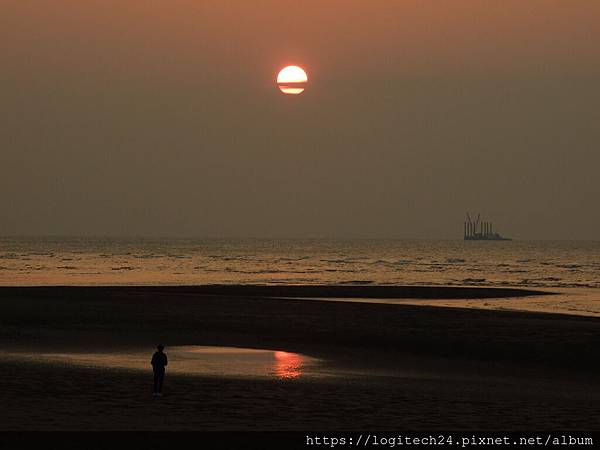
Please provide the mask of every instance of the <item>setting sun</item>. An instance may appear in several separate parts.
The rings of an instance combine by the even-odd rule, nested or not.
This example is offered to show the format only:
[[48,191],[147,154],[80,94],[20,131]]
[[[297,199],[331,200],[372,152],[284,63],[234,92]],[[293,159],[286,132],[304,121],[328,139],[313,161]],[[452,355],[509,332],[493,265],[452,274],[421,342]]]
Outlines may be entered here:
[[308,80],[305,70],[298,66],[287,66],[280,71],[277,77],[277,82],[280,89],[284,94],[298,95],[304,91]]

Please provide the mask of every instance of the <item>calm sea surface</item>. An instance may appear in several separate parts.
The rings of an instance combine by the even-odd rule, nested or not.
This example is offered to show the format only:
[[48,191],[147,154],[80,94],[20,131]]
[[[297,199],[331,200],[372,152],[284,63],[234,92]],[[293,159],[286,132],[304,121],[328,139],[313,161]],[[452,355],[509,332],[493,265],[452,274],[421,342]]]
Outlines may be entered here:
[[473,242],[446,240],[259,240],[110,239],[72,238],[0,238],[0,285],[151,285],[229,283],[361,284],[408,285],[467,285],[541,287],[600,287],[600,242],[570,241],[529,241]]

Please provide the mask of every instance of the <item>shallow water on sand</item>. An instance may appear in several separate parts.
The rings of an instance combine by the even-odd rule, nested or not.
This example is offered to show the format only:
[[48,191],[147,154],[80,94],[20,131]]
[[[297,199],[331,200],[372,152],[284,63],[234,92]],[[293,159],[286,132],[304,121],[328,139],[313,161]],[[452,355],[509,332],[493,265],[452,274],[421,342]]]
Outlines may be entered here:
[[[295,353],[280,351],[244,348],[203,346],[172,346],[168,350],[169,363],[167,369],[169,373],[211,376],[234,377],[263,377],[281,379],[295,379],[303,377],[325,376],[324,372],[318,370],[320,363],[318,359]],[[147,371],[151,370],[150,360],[152,356],[145,351],[137,351],[106,353],[10,353],[8,357],[21,360],[99,368],[114,369],[142,370]]]
[[[169,363],[167,369],[168,374],[236,379],[266,379],[284,381],[303,380],[314,382],[327,380],[336,383],[342,380],[363,383],[394,380],[400,383],[408,379],[418,379],[422,381],[437,382],[463,381],[505,383],[514,378],[522,378],[527,369],[508,369],[498,373],[498,366],[472,362],[466,365],[461,365],[443,358],[434,359],[415,356],[393,356],[380,360],[358,360],[347,355],[333,360],[320,359],[297,353],[276,350],[230,347],[206,346],[169,346],[167,352]],[[151,375],[150,354],[146,348],[142,350],[119,351],[110,353],[44,351],[0,352],[1,360],[30,364],[41,364],[53,367],[81,367],[96,370],[124,370],[140,372]]]

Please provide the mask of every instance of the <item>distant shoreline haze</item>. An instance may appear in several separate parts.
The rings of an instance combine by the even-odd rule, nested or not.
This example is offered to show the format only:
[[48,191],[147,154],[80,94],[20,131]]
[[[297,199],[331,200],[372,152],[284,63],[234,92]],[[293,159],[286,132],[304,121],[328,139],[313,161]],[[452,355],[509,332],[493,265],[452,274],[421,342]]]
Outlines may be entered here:
[[[458,235],[449,237],[431,236],[420,237],[400,236],[379,237],[371,236],[352,236],[348,237],[340,236],[315,235],[307,236],[290,236],[284,235],[280,236],[242,235],[158,235],[147,234],[145,235],[129,234],[112,235],[108,234],[45,234],[0,234],[0,240],[20,239],[43,240],[149,240],[187,241],[185,240],[200,241],[249,241],[253,240],[264,241],[386,241],[464,241],[463,237]],[[536,239],[511,236],[510,240],[526,242],[600,242],[600,238],[596,239],[568,238],[542,238]]]

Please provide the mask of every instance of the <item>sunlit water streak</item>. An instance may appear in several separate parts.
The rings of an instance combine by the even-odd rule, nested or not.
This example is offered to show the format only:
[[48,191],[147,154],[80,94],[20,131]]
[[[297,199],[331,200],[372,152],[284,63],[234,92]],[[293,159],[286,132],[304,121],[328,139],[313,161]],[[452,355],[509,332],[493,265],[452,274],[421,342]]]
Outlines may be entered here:
[[48,238],[1,238],[0,243],[0,285],[190,285],[215,283],[236,284],[350,284],[503,286],[561,288],[581,287],[600,288],[600,242],[536,241],[470,242],[446,240],[227,240]]

